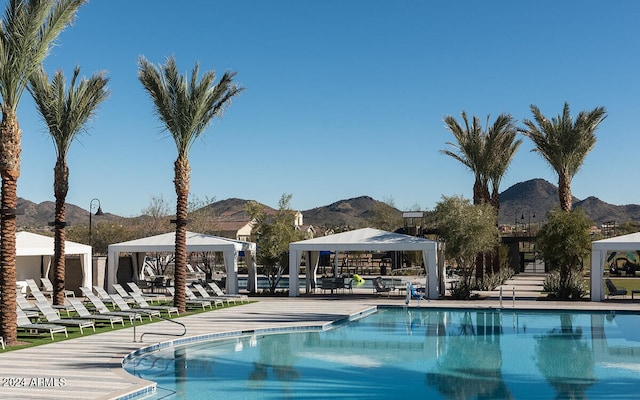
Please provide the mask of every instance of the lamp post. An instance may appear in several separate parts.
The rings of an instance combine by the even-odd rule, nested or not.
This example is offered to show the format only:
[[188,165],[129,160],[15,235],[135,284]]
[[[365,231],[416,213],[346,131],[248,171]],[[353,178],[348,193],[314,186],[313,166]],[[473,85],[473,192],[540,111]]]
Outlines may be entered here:
[[[531,220],[532,216],[535,220],[535,211],[533,211],[533,214],[531,209],[530,209],[528,210],[527,211],[528,216],[527,227],[527,236],[531,236]],[[524,213],[522,213],[521,218],[521,223],[524,227],[524,220],[525,218]]]
[[[93,247],[92,236],[92,215],[93,215],[92,211],[95,207],[94,202],[97,202],[97,210],[95,213],[96,216],[100,216],[104,215],[104,214],[101,208],[100,200],[96,198],[95,198],[90,201],[89,214],[89,245]],[[93,253],[93,248],[92,251]]]

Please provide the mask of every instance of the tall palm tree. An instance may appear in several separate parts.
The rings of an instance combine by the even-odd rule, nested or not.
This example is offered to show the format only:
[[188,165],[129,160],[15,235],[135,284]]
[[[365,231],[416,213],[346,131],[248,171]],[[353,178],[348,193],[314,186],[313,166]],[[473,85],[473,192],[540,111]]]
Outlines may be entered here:
[[519,131],[531,139],[537,147],[533,151],[538,152],[558,174],[558,191],[561,210],[568,212],[572,210],[572,202],[571,181],[582,165],[586,156],[593,148],[596,142],[595,132],[599,125],[606,117],[606,111],[604,107],[597,107],[590,111],[581,111],[573,122],[568,103],[564,102],[563,113],[549,120],[540,111],[538,107],[534,105],[530,106],[535,121],[523,120],[525,127]]
[[54,41],[65,27],[72,22],[78,9],[87,0],[9,0],[6,5],[4,17],[0,26],[0,88],[2,119],[0,123],[0,176],[2,180],[0,214],[0,333],[9,344],[15,342],[17,337],[16,293],[16,225],[17,183],[20,173],[21,131],[18,124],[17,109],[22,95],[32,74],[40,67]]
[[45,72],[42,68],[31,76],[29,89],[35,101],[38,110],[42,118],[47,125],[56,149],[57,157],[54,170],[55,219],[54,226],[55,235],[54,244],[54,304],[64,304],[65,274],[65,228],[66,224],[65,203],[68,190],[69,169],[66,158],[72,142],[83,130],[86,124],[95,113],[99,104],[107,98],[108,92],[106,85],[108,81],[104,73],[96,73],[88,80],[83,77],[78,81],[81,68],[75,67],[68,92],[66,89],[66,81],[62,71],[57,71],[50,82]]
[[[490,202],[495,211],[497,216],[500,208],[500,183],[512,161],[514,156],[522,142],[522,139],[516,139],[517,131],[513,118],[508,114],[500,114],[493,124],[488,130],[487,135],[486,157],[489,161],[487,173],[491,187]],[[500,269],[500,247],[498,244],[492,253],[485,254],[485,262],[487,269],[491,268],[492,272],[497,273]]]
[[[517,132],[513,119],[509,114],[501,113],[490,127],[489,124],[489,116],[487,116],[486,130],[483,129],[478,117],[474,116],[470,125],[466,112],[461,113],[464,127],[459,124],[454,117],[448,116],[444,119],[446,127],[456,138],[457,143],[446,142],[457,151],[447,150],[441,150],[442,153],[450,156],[459,161],[474,173],[473,204],[491,203],[497,215],[499,209],[499,188],[501,180],[509,166],[514,155],[521,143],[521,140],[515,140]],[[499,261],[495,254],[493,259],[487,254],[479,254],[476,259],[476,278],[482,279],[485,264],[489,266],[494,263],[494,271],[498,269],[497,265]],[[492,193],[488,192],[491,185]]]
[[175,59],[171,57],[167,58],[165,63],[157,68],[142,57],[138,60],[139,68],[138,78],[154,103],[156,114],[175,141],[178,155],[174,165],[174,187],[177,195],[175,249],[175,267],[174,276],[175,288],[174,305],[183,313],[186,308],[185,286],[186,282],[186,230],[188,207],[188,195],[190,187],[190,168],[188,153],[194,142],[205,129],[214,117],[221,117],[224,110],[231,103],[231,99],[239,94],[244,89],[237,86],[233,80],[236,73],[227,72],[215,83],[215,71],[207,71],[198,82],[199,66],[197,62],[193,68],[190,79],[179,74]]

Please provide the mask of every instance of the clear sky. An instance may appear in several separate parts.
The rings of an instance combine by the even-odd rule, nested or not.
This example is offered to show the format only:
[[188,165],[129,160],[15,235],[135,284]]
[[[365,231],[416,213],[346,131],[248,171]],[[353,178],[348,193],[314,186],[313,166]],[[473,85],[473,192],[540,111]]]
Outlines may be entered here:
[[[531,117],[529,106],[535,103],[546,116],[557,116],[567,100],[573,113],[605,105],[609,115],[597,131],[598,142],[572,183],[573,194],[580,199],[593,195],[611,204],[640,204],[640,187],[635,172],[638,164],[640,93],[640,4],[637,0],[604,1],[582,0],[498,1],[332,0],[92,0],[81,8],[75,24],[63,32],[44,66],[50,74],[61,68],[69,77],[77,64],[84,76],[107,70],[111,95],[69,153],[70,179],[68,202],[87,209],[92,198],[99,198],[104,211],[125,216],[139,215],[157,196],[174,205],[173,164],[177,155],[174,141],[164,132],[137,77],[139,55],[158,65],[173,54],[181,70],[188,74],[197,60],[203,70],[237,71],[236,81],[247,90],[237,97],[221,119],[216,119],[191,150],[191,198],[223,200],[229,198],[253,199],[275,208],[283,192],[292,194],[292,208],[304,210],[363,195],[394,202],[397,208],[431,210],[443,195],[472,196],[473,175],[454,160],[439,153],[453,137],[444,127],[443,118],[448,115],[459,117],[461,110],[484,119],[508,112],[519,121]],[[18,182],[18,195],[34,202],[53,201],[54,147],[28,93],[24,94],[18,116],[23,133],[21,175]],[[502,183],[501,191],[519,182],[541,177],[557,185],[557,176],[525,139]]]

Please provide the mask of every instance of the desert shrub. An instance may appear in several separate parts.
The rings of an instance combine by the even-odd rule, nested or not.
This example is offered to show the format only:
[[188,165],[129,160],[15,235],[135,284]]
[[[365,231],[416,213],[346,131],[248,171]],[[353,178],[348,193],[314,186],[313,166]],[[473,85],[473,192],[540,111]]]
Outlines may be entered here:
[[543,286],[544,291],[548,293],[550,297],[559,299],[574,300],[580,300],[588,294],[587,285],[581,274],[578,273],[572,274],[565,285],[561,284],[560,271],[552,271],[545,279]]
[[492,290],[501,285],[507,280],[513,276],[513,269],[507,266],[502,266],[498,272],[484,276],[482,281],[478,282],[477,289],[485,291]]
[[452,299],[467,299],[471,298],[473,288],[470,281],[466,279],[462,279],[454,284],[450,292]]

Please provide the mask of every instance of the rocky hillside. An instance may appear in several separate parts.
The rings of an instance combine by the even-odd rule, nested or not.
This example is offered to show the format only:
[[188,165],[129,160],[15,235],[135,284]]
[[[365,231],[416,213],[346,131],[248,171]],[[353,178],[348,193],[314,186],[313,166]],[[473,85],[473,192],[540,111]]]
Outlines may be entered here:
[[[517,183],[500,194],[501,206],[499,213],[499,223],[512,225],[516,222],[521,223],[544,223],[547,219],[547,213],[555,207],[559,207],[558,190],[556,186],[543,179],[533,179],[528,181]],[[625,205],[619,206],[609,204],[591,196],[581,201],[574,197],[573,206],[577,208],[582,208],[591,219],[598,225],[610,221],[621,223],[635,221],[640,221],[640,205]]]
[[362,196],[360,197],[338,201],[327,206],[314,208],[306,211],[302,211],[305,223],[323,227],[329,227],[348,226],[354,228],[358,228],[366,226],[368,221],[373,217],[373,211],[376,205],[384,204],[368,196]]
[[[51,201],[42,202],[38,204],[22,198],[18,198],[17,205],[17,224],[18,230],[27,229],[34,229],[38,230],[45,229],[49,229],[48,224],[54,220],[55,203]],[[67,225],[89,225],[89,211],[72,204],[66,204],[65,210]],[[109,213],[105,213],[101,216],[93,216],[93,223],[108,221],[114,222],[123,218]],[[95,213],[96,209],[91,210]]]
[[[557,187],[543,179],[533,179],[528,181],[518,183],[501,193],[501,206],[499,214],[499,224],[529,223],[534,224],[544,223],[548,212],[559,205]],[[352,228],[367,226],[373,215],[374,207],[385,204],[368,196],[363,196],[339,201],[329,205],[302,211],[304,219],[304,223],[322,227],[333,227],[348,226]],[[591,196],[583,200],[574,198],[574,207],[581,207],[599,225],[605,222],[614,221],[619,224],[634,221],[640,221],[640,205],[611,205]],[[24,199],[18,199],[18,210],[24,213],[18,216],[18,229],[47,229],[48,222],[53,221],[54,209],[54,202],[34,203]],[[232,198],[215,202],[207,206],[207,211],[224,221],[246,220],[245,204],[250,200]],[[89,211],[68,203],[66,211],[69,225],[88,225]],[[94,219],[94,223],[109,221],[117,221],[123,217],[107,213]],[[265,206],[268,211],[273,211],[271,207]]]

